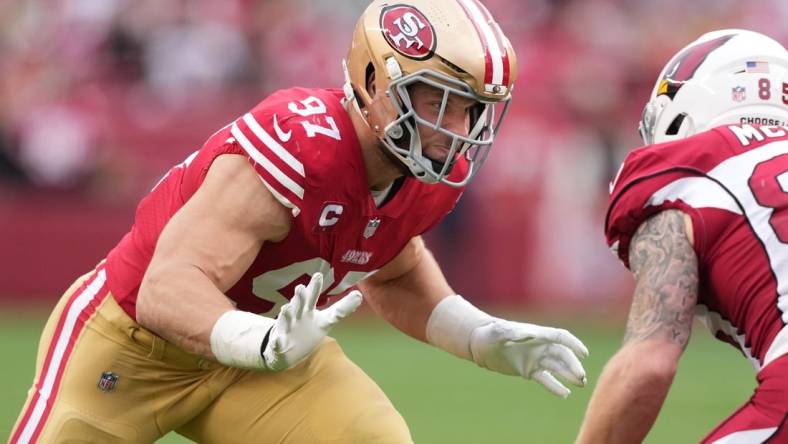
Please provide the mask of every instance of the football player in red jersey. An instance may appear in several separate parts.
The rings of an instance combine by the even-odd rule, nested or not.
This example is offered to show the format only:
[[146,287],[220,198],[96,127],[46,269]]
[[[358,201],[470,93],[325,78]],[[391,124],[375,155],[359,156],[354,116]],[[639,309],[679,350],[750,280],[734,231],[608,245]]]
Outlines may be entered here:
[[356,283],[373,309],[402,331],[491,370],[535,380],[560,397],[570,393],[555,376],[582,387],[586,377],[578,358],[588,354],[583,344],[567,331],[500,319],[482,312],[453,291],[420,237],[452,210],[464,187],[483,164],[508,105],[516,71],[515,53],[496,23],[477,0],[408,0],[395,4],[374,1],[359,19],[345,67],[347,80],[344,90],[292,88],[274,93],[250,111],[210,137],[204,146],[170,171],[139,204],[133,228],[94,271],[79,279],[64,295],[47,324],[40,345],[34,384],[12,434],[13,443],[75,441],[148,443],[173,430],[199,442],[311,442],[410,443],[408,427],[378,386],[345,356],[335,342],[326,336],[330,328],[361,304],[361,293],[355,290],[326,309],[318,309],[329,297],[343,294]]
[[788,227],[784,218],[788,215],[788,86],[788,53],[779,43],[761,34],[743,30],[724,30],[706,34],[677,53],[663,69],[641,119],[641,136],[647,145],[630,153],[613,183],[605,227],[608,243],[635,276],[636,286],[622,347],[606,366],[593,395],[577,443],[632,443],[642,441],[655,421],[676,372],[679,359],[688,343],[693,317],[698,317],[716,337],[737,346],[756,370],[758,385],[752,398],[704,438],[703,443],[788,443]]

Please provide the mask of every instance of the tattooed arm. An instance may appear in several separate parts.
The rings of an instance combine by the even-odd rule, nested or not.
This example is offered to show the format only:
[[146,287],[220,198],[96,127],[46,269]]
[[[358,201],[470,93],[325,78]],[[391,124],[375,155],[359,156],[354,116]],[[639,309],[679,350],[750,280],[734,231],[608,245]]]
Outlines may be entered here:
[[627,325],[623,346],[604,368],[589,405],[576,443],[633,443],[642,441],[652,426],[663,403],[673,379],[679,359],[689,340],[698,285],[698,264],[691,242],[692,232],[689,217],[677,210],[668,210],[659,213],[641,224],[633,237],[630,247],[630,268],[635,277],[636,285]]

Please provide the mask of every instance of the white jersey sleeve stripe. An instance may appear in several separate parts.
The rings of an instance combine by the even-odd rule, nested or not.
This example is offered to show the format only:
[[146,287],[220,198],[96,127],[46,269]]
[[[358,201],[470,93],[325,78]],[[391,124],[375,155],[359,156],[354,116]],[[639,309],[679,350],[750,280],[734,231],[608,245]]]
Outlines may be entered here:
[[246,113],[242,118],[247,125],[262,143],[275,154],[279,157],[289,166],[303,177],[305,176],[303,164],[299,161],[269,134],[265,130],[255,119],[252,114]]
[[742,211],[733,197],[718,184],[709,178],[703,177],[690,177],[679,179],[668,184],[653,194],[646,203],[646,206],[659,206],[663,204],[667,201],[681,200],[690,206],[696,208],[716,208],[728,211],[732,213],[741,215]]
[[294,204],[286,197],[277,191],[275,187],[274,187],[261,177],[260,179],[266,187],[279,202],[287,208],[291,210],[293,217],[297,217],[300,212],[300,208]]
[[764,428],[739,431],[725,436],[713,442],[712,444],[747,444],[767,442],[768,438],[772,436],[776,431],[778,427],[770,427],[768,428]]
[[285,188],[301,199],[303,199],[304,193],[304,189],[284,173],[258,150],[254,146],[240,129],[235,122],[232,127],[231,132],[240,145],[253,160],[264,169]]
[[785,325],[775,337],[768,349],[764,359],[763,367],[764,367],[776,359],[788,353],[788,325]]

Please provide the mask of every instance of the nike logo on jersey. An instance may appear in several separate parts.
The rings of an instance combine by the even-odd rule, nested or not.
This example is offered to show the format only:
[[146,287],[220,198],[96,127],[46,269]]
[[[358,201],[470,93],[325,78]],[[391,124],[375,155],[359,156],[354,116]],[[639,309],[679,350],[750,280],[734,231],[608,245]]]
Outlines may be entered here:
[[292,135],[292,129],[285,132],[281,129],[278,123],[276,113],[273,116],[273,127],[275,131],[277,136],[281,142],[285,143],[285,142],[289,141]]

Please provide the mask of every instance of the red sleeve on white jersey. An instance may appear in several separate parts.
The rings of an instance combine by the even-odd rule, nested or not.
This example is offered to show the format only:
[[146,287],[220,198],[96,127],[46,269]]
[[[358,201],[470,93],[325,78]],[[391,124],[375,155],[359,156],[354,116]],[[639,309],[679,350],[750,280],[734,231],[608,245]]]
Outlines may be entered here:
[[661,211],[668,209],[680,209],[692,218],[694,239],[696,253],[701,251],[705,237],[703,217],[698,208],[719,208],[736,212],[736,201],[716,182],[705,175],[708,171],[731,154],[730,147],[715,133],[709,132],[698,136],[667,144],[648,146],[632,151],[626,158],[615,180],[611,185],[611,192],[605,224],[605,232],[608,245],[624,264],[629,267],[628,253],[631,239],[638,227],[648,218]]
[[[285,124],[289,113],[280,101],[272,101],[269,105],[266,100],[250,112],[237,119],[231,126],[231,135],[249,157],[264,184],[280,203],[291,210],[295,218],[300,212],[304,197],[306,174],[300,155],[299,145],[295,137],[296,133]],[[281,107],[282,112],[277,113]]]
[[[668,209],[679,209],[692,216],[695,209],[681,199],[665,200],[653,198],[658,191],[685,177],[681,172],[667,170],[651,177],[645,175],[642,180],[631,183],[630,186],[611,196],[606,221],[606,237],[609,246],[628,269],[629,267],[629,248],[631,239],[638,227],[648,218],[661,211]],[[695,239],[702,238],[695,228]]]

